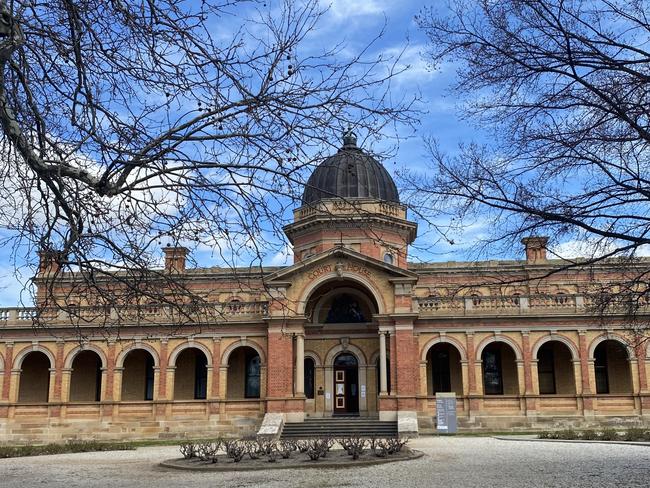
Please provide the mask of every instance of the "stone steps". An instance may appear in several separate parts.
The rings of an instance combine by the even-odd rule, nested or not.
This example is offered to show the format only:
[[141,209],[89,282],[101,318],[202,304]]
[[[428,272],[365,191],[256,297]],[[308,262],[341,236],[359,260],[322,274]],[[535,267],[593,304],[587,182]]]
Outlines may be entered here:
[[286,423],[281,434],[281,439],[290,439],[329,436],[339,437],[346,436],[358,435],[366,437],[392,437],[397,435],[397,422],[393,421],[380,421],[374,418],[334,417],[330,418],[307,419],[301,423]]

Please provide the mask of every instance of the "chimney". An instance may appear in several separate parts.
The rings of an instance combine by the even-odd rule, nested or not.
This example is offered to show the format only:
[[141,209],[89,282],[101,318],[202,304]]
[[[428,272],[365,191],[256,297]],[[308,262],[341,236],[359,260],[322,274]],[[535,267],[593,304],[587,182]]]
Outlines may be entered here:
[[38,252],[39,259],[39,263],[38,274],[41,275],[49,274],[58,272],[61,268],[61,264],[65,257],[64,253],[60,251],[48,250],[43,250]]
[[547,260],[547,249],[548,237],[528,237],[521,240],[525,247],[526,258],[527,262],[532,263],[543,261]]
[[182,273],[186,270],[186,258],[188,251],[188,249],[184,247],[173,247],[169,244],[163,249],[165,256],[165,269],[167,272]]

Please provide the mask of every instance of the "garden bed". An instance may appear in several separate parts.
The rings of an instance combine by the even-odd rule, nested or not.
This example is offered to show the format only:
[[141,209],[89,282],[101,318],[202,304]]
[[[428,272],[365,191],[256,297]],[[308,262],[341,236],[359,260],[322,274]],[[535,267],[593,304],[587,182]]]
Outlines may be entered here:
[[232,439],[182,443],[179,448],[184,458],[164,461],[159,465],[167,468],[200,471],[251,471],[273,469],[332,468],[358,467],[420,458],[424,454],[405,447],[408,440],[395,438],[383,439],[354,437],[337,439],[325,437],[292,441],[272,441],[260,439]]

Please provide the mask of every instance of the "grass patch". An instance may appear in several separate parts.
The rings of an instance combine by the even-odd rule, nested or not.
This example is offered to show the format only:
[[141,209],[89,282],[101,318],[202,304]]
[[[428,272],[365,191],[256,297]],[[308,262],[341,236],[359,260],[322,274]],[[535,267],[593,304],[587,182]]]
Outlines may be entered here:
[[45,445],[4,446],[0,446],[0,458],[7,458],[46,455],[89,452],[125,450],[133,450],[137,447],[130,443],[115,442],[117,443],[90,441],[72,441],[65,443],[53,443]]

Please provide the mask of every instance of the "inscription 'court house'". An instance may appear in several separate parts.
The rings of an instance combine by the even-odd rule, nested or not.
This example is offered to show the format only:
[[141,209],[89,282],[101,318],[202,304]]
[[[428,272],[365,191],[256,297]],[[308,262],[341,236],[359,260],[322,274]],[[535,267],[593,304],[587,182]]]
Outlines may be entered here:
[[[344,265],[340,265],[340,269],[344,271],[350,272],[361,275],[367,278],[371,278],[371,273],[369,269],[361,265],[350,263]],[[308,274],[308,279],[312,280],[317,278],[325,274],[335,271],[339,265],[334,266],[330,264],[319,266],[312,270]]]

